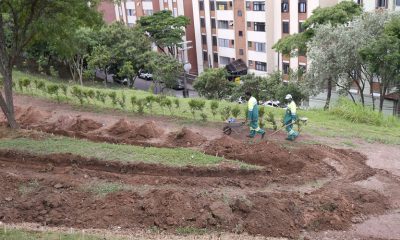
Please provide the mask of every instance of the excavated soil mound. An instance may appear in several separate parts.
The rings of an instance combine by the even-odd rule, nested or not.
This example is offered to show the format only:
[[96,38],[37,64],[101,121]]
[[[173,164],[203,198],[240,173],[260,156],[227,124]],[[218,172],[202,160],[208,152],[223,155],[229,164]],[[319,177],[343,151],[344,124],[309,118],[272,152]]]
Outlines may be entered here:
[[207,141],[207,138],[198,133],[196,133],[192,131],[185,127],[180,130],[182,131],[171,133],[169,134],[166,145],[185,147],[190,147],[199,146],[203,144],[203,143]]
[[102,127],[104,125],[102,124],[90,119],[82,118],[79,115],[75,120],[74,122],[68,130],[70,131],[86,133],[92,131],[96,130]]
[[137,127],[137,125],[125,119],[120,119],[120,120],[109,128],[107,129],[107,133],[112,136],[131,139],[129,138],[134,138]]
[[160,137],[163,133],[163,130],[157,127],[154,121],[149,121],[151,122],[147,122],[137,128],[136,131],[135,135],[137,139],[141,139],[145,140],[147,139],[156,138]]
[[[244,232],[266,236],[298,238],[302,230],[316,231],[323,230],[344,230],[349,228],[352,222],[363,221],[366,215],[384,213],[389,205],[385,197],[374,191],[355,187],[346,177],[335,179],[327,185],[306,194],[285,187],[282,191],[265,192],[265,176],[262,172],[237,170],[218,175],[204,168],[183,169],[184,176],[179,175],[180,168],[169,168],[164,166],[140,164],[136,169],[134,165],[124,166],[120,163],[83,158],[67,154],[60,154],[44,156],[37,156],[7,151],[0,151],[0,192],[0,221],[7,223],[33,222],[45,225],[84,228],[101,228],[108,229],[119,226],[123,229],[148,228],[154,227],[173,232],[180,227],[203,228],[218,231]],[[93,189],[117,183],[122,189],[98,196]],[[356,164],[349,164],[349,173],[359,164],[358,159]],[[346,164],[352,159],[347,159],[341,163]]]
[[21,125],[26,126],[37,124],[43,122],[51,116],[50,113],[42,111],[39,110],[31,106],[26,109],[21,111],[21,113],[19,109],[16,113],[16,117],[18,122],[20,122]]

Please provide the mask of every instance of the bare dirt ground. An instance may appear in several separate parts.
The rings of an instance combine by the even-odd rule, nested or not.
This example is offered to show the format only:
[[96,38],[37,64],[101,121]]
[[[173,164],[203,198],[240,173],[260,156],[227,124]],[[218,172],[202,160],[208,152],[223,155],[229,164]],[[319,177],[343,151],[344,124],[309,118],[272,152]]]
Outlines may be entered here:
[[[117,112],[109,113],[97,113],[75,109],[68,105],[58,104],[19,95],[16,99],[18,120],[24,128],[97,141],[159,147],[190,147],[206,153],[262,166],[261,170],[232,169],[228,166],[212,169],[196,167],[176,168],[145,164],[125,164],[86,158],[65,154],[38,156],[12,151],[0,151],[0,221],[11,224],[29,222],[55,227],[111,229],[118,228],[124,230],[157,228],[173,234],[178,228],[187,227],[216,231],[276,237],[319,239],[400,239],[399,212],[400,201],[399,150],[398,146],[374,145],[360,142],[355,149],[341,149],[321,144],[317,145],[301,144],[302,139],[321,140],[312,136],[301,136],[298,143],[282,144],[283,133],[265,141],[250,143],[241,141],[241,136],[232,137],[222,136],[219,125],[197,126],[162,117],[129,117]],[[88,184],[117,183],[124,186],[122,190],[102,196],[87,191]]]

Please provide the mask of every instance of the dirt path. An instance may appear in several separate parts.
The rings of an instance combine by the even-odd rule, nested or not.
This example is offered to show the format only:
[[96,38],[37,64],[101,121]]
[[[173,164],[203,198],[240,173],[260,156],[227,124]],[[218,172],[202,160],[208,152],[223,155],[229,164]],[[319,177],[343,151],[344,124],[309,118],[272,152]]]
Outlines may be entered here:
[[[32,156],[23,153],[0,151],[0,178],[2,183],[0,187],[0,221],[11,223],[33,222],[53,226],[110,229],[117,227],[128,230],[137,228],[146,229],[153,227],[172,232],[181,227],[205,228],[213,230],[239,233],[244,232],[266,236],[296,238],[301,235],[313,239],[399,239],[399,218],[400,194],[399,163],[400,149],[391,146],[358,142],[356,150],[364,154],[348,149],[338,149],[326,146],[297,143],[283,144],[275,139],[284,139],[284,134],[274,136],[274,141],[250,143],[228,137],[222,137],[219,124],[196,126],[168,118],[128,116],[118,112],[96,113],[75,109],[71,106],[23,96],[17,96],[18,119],[24,128],[30,128],[57,134],[107,142],[162,147],[191,147],[207,153],[262,166],[262,170],[244,170],[222,167],[218,169],[188,168],[178,169],[146,164],[126,165],[69,155]],[[103,189],[112,192],[101,196],[95,194],[93,189]],[[305,140],[310,136],[302,136]]]

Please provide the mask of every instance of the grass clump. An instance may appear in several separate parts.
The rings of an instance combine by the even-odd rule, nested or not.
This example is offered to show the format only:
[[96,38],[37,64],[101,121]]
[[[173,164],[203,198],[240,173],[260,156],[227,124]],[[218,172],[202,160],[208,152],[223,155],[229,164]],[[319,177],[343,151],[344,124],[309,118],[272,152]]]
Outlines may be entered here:
[[90,183],[83,186],[83,190],[100,196],[103,197],[111,193],[123,191],[128,191],[132,190],[132,187],[121,183],[113,182],[94,181]]
[[400,126],[400,121],[394,117],[385,117],[383,114],[373,110],[372,108],[365,106],[364,108],[361,104],[357,104],[347,99],[341,97],[336,104],[329,112],[334,115],[339,116],[353,123],[362,123],[370,125],[390,127],[391,126]]

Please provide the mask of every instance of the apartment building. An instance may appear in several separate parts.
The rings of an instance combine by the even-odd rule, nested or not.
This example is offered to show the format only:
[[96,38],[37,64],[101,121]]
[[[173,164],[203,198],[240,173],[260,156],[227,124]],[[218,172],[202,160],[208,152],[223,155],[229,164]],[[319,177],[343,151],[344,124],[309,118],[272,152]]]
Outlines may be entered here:
[[301,56],[293,58],[276,53],[271,47],[281,38],[301,31],[301,23],[307,19],[315,8],[331,6],[337,3],[337,0],[262,0],[199,0],[193,1],[194,15],[194,21],[196,36],[201,36],[196,38],[198,68],[200,72],[207,68],[224,66],[237,59],[240,59],[247,64],[249,71],[259,75],[265,75],[276,70],[281,70],[285,73],[289,73],[289,69],[305,68],[307,61],[306,56]]
[[[189,19],[193,19],[193,8],[192,1],[184,0],[125,0],[117,4],[112,3],[112,1],[103,1],[100,5],[99,9],[103,14],[105,21],[108,23],[115,21],[121,21],[130,26],[134,26],[140,17],[152,15],[153,13],[164,10],[170,10],[173,14],[173,16],[180,16],[182,15],[188,17]],[[185,35],[182,40],[182,42],[190,42],[185,45],[186,50],[178,52],[180,53],[179,59],[185,62],[189,62],[192,66],[190,73],[197,75],[198,73],[196,53],[196,40],[193,21],[187,26]]]
[[[355,0],[353,1],[363,6],[365,12],[366,11],[373,11],[377,9],[385,9],[393,11],[397,11],[400,10],[400,0]],[[342,1],[344,0],[340,0]]]

